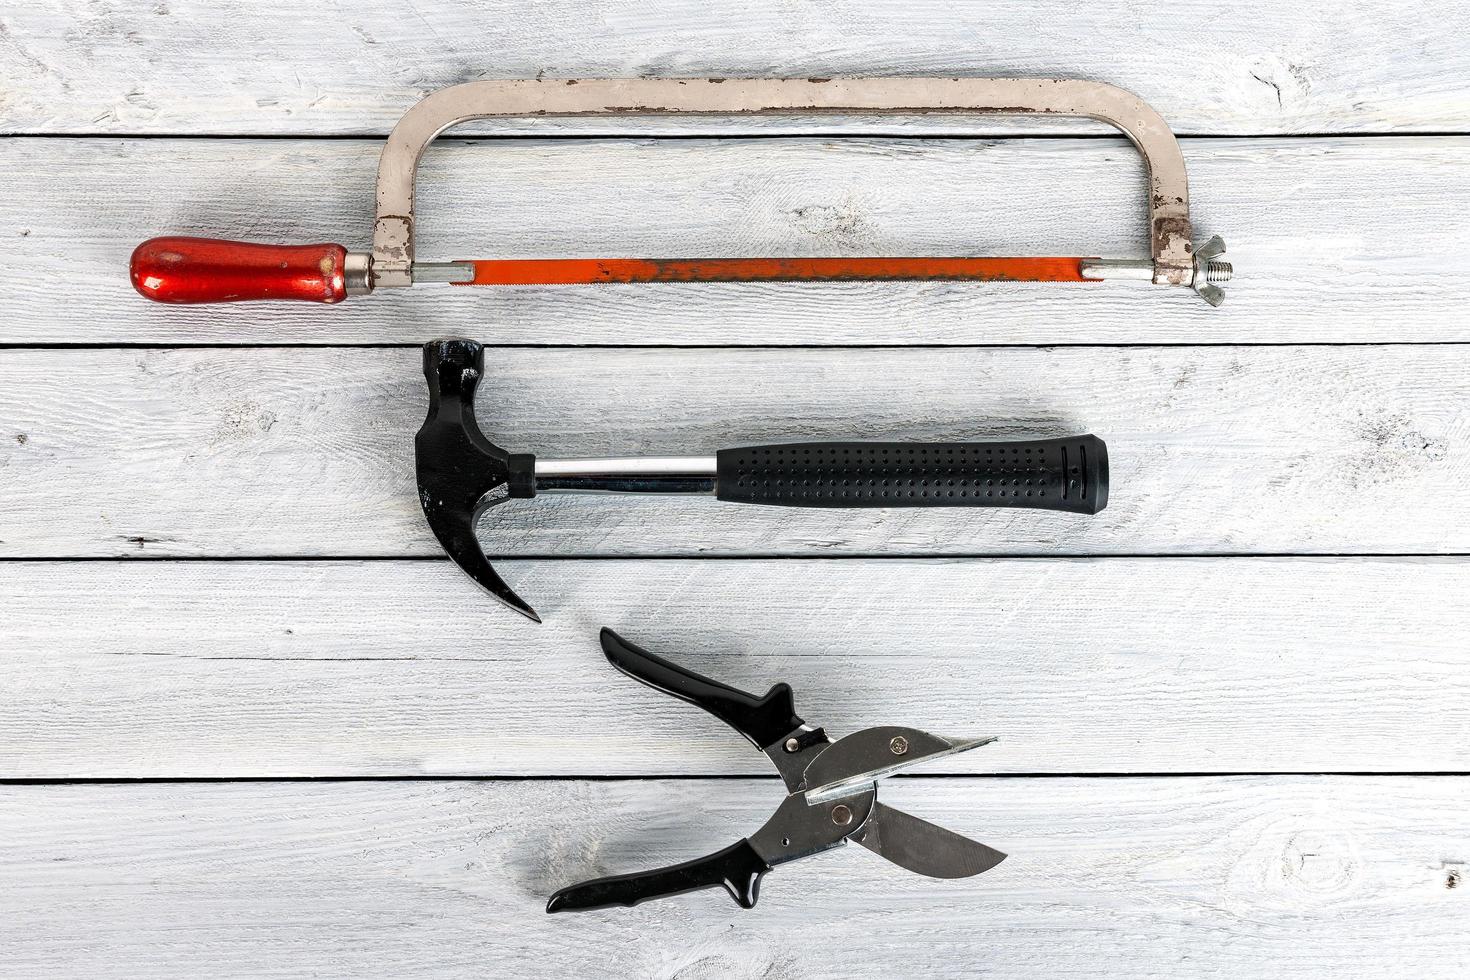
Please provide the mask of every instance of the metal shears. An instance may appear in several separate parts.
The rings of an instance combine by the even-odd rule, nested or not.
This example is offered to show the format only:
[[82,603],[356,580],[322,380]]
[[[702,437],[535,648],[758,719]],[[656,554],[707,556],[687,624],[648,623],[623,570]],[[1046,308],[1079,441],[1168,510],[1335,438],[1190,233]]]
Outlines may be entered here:
[[775,866],[853,842],[908,870],[935,878],[962,878],[980,874],[1000,864],[1006,854],[877,801],[877,780],[912,766],[986,744],[995,738],[946,739],[912,728],[893,726],[869,728],[832,742],[822,729],[809,726],[795,713],[792,688],[781,682],[759,697],[706,678],[637,647],[606,627],[601,633],[602,650],[615,668],[649,686],[704,709],[736,730],[769,757],[789,791],[773,815],[756,833],[718,852],[677,865],[583,882],[558,890],[548,901],[547,912],[590,909],[616,905],[632,906],[649,900],[720,885],[745,909],[756,905],[761,877]]

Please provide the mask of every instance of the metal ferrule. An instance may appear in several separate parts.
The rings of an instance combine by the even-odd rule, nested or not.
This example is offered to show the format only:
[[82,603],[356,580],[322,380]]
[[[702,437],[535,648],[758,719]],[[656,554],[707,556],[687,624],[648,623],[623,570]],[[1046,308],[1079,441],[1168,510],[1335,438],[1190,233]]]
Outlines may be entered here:
[[342,268],[346,295],[368,295],[373,289],[371,270],[372,266],[372,257],[370,253],[348,252],[345,257]]
[[713,494],[716,489],[717,458],[713,456],[703,457],[659,457],[571,459],[561,460],[536,458],[534,466],[535,492],[603,493]]

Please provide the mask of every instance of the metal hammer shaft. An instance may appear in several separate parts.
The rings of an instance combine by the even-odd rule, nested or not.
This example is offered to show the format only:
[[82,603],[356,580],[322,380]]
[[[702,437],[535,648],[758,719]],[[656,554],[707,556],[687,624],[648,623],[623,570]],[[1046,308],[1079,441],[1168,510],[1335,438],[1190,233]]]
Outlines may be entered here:
[[534,486],[537,493],[589,493],[714,494],[717,487],[717,456],[700,457],[646,457],[563,459],[536,459],[534,463]]
[[1106,445],[1093,435],[1066,438],[996,442],[918,443],[830,442],[774,445],[721,450],[716,456],[531,460],[533,492],[676,494],[712,494],[725,501],[804,507],[914,507],[959,506],[1010,507],[1097,513],[1106,503],[1108,473]]

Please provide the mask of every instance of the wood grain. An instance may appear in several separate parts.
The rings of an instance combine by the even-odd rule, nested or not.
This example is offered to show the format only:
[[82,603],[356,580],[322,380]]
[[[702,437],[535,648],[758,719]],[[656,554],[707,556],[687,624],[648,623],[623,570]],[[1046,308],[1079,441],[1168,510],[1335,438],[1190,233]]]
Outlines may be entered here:
[[[1239,271],[1224,309],[1213,310],[1186,290],[1125,283],[1082,285],[903,283],[618,286],[387,290],[329,309],[306,303],[164,308],[137,297],[126,278],[128,254],[147,236],[178,233],[278,242],[339,241],[355,249],[368,246],[378,141],[0,140],[0,161],[15,183],[0,201],[0,233],[9,243],[8,273],[0,278],[0,343],[417,343],[433,335],[466,333],[502,343],[755,345],[1470,341],[1470,266],[1451,257],[1470,253],[1470,138],[1186,141],[1198,235],[1223,234]],[[420,183],[420,255],[428,260],[464,257],[1031,254],[1143,255],[1146,240],[1140,160],[1120,139],[977,142],[852,140],[461,142],[431,150]]]
[[[561,0],[532,4],[495,0],[450,4],[332,0],[310,8],[221,0],[112,4],[33,0],[7,8],[0,26],[0,130],[7,132],[262,134],[384,133],[422,94],[451,84],[485,77],[949,75],[954,74],[1097,78],[1135,90],[1183,132],[1226,134],[1437,131],[1464,128],[1467,118],[1466,8],[1454,0],[1406,4],[1385,0],[1285,5],[1259,0],[1223,4],[1182,0],[1158,18],[1129,3],[1033,0],[1004,4],[959,4],[937,0],[754,0],[737,6],[685,0]],[[685,131],[687,124],[662,123],[660,131]]]
[[[854,511],[750,507],[699,497],[547,497],[506,503],[481,521],[482,540],[495,556],[850,555],[1316,553],[1463,553],[1469,551],[1470,347],[1369,347],[746,350],[490,349],[479,414],[490,438],[517,451],[562,456],[701,454],[725,446],[822,439],[992,439],[1096,432],[1110,444],[1113,486],[1108,508],[1098,516],[953,508]],[[440,556],[418,504],[411,446],[427,401],[417,349],[250,349],[0,351],[0,470],[0,557],[132,556]]]
[[1197,779],[889,780],[883,796],[897,805],[1001,848],[1011,857],[985,876],[957,881],[923,880],[855,847],[778,868],[767,877],[756,909],[741,911],[721,893],[699,893],[627,909],[547,916],[543,901],[555,887],[596,875],[644,868],[717,849],[758,825],[780,796],[775,781],[556,783],[366,783],[7,787],[0,790],[1,955],[14,976],[262,977],[267,976],[442,977],[486,972],[516,977],[846,977],[858,975],[1172,978],[1184,975],[1461,977],[1470,965],[1462,935],[1470,891],[1463,887],[1465,778],[1258,777]]
[[922,561],[560,561],[503,563],[505,576],[547,614],[544,626],[531,625],[483,596],[448,562],[0,563],[7,651],[0,672],[0,778],[770,774],[767,761],[714,719],[626,679],[605,663],[596,642],[603,625],[709,675],[758,693],[780,680],[795,687],[799,713],[837,735],[878,724],[908,724],[955,736],[999,735],[1001,742],[930,767],[936,772],[1123,772],[1464,771],[1470,768],[1470,658],[1455,597],[1470,589],[1470,561],[1463,559],[1111,559]]
[[[1470,46],[1470,8],[1461,2],[1174,3],[1164,17],[1130,3],[590,0],[279,4],[192,0],[132,4],[35,0],[0,10],[0,242],[0,659],[0,779],[158,781],[0,786],[0,964],[15,977],[577,976],[722,977],[1465,977],[1470,673],[1461,599],[1470,584],[1470,269]],[[124,269],[136,242],[163,232],[365,246],[380,137],[424,93],[477,77],[889,74],[1083,76],[1126,86],[1153,103],[1185,139],[1197,232],[1225,236],[1240,274],[1222,311],[1164,289],[930,284],[397,291],[341,306],[161,309],[132,294]],[[1136,254],[1145,240],[1137,154],[1094,124],[1035,120],[830,118],[519,120],[479,126],[428,154],[420,184],[421,256]],[[481,412],[493,439],[546,455],[653,453],[813,438],[991,438],[1096,431],[1112,449],[1112,506],[1097,518],[1017,513],[792,512],[691,501],[547,499],[497,510],[481,533],[506,577],[548,616],[538,628],[495,606],[439,555],[417,508],[410,441],[426,406],[416,344],[449,333],[496,341]],[[562,883],[695,857],[753,830],[780,797],[765,761],[719,723],[617,675],[595,648],[601,625],[751,691],[788,680],[805,716],[839,734],[888,721],[1002,741],[884,786],[885,800],[1011,853],[992,874],[954,883],[913,877],[856,848],[776,870],[750,914],[714,894],[577,917],[544,916],[544,897]]]

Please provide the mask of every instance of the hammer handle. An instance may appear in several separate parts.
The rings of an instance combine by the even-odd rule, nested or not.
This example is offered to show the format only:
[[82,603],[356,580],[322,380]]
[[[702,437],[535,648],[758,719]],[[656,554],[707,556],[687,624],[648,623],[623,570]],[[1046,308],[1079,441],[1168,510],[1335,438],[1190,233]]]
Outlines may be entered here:
[[1105,507],[1109,482],[1105,442],[1091,434],[1057,439],[977,443],[819,443],[774,445],[719,451],[717,458],[717,495],[720,500],[788,506],[840,508],[964,506],[1027,508],[1094,514]]

